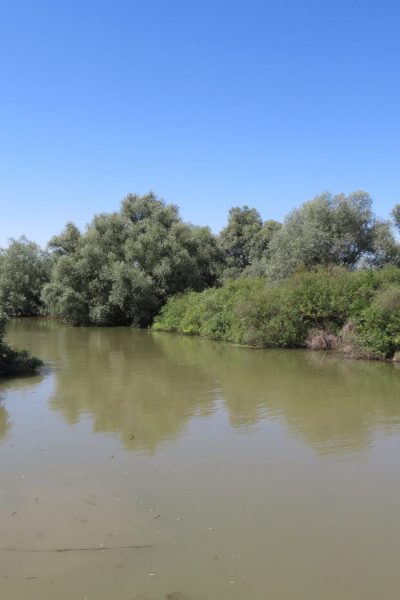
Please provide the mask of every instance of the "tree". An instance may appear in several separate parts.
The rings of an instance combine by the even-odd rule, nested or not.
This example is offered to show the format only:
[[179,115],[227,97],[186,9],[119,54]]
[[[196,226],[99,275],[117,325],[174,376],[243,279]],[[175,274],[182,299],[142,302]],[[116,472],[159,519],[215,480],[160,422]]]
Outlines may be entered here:
[[388,264],[400,265],[400,247],[395,238],[392,232],[392,226],[390,222],[377,219],[374,225],[372,239],[372,251],[364,256],[359,262],[358,267],[364,266],[371,267],[381,267]]
[[400,204],[396,204],[392,211],[392,215],[395,225],[399,230],[400,232]]
[[0,307],[10,316],[29,316],[38,315],[42,309],[41,294],[43,286],[49,279],[49,273],[50,267],[48,254],[42,250],[39,246],[22,236],[17,240],[12,239],[7,249],[0,250]]
[[256,209],[243,206],[230,209],[227,226],[221,231],[219,239],[220,245],[224,253],[226,262],[225,277],[235,277],[240,276],[243,272],[251,274],[253,267],[261,260],[266,260],[269,254],[269,249],[272,238],[280,228],[281,224],[273,220],[263,222],[260,215]]
[[270,249],[271,258],[266,270],[267,274],[274,279],[281,279],[300,269],[311,269],[319,265],[340,265],[353,269],[361,259],[365,258],[372,265],[380,252],[379,262],[385,262],[392,253],[394,240],[389,227],[375,217],[372,211],[372,201],[367,192],[357,191],[346,196],[342,194],[334,196],[328,193],[323,194],[295,209],[286,217],[283,227],[272,239]]
[[81,234],[79,230],[74,223],[68,222],[65,227],[64,231],[60,235],[52,237],[48,244],[49,249],[57,256],[61,256],[75,252],[81,238]]
[[[50,281],[43,290],[43,298],[51,314],[73,324],[122,325],[130,324],[147,326],[168,296],[189,288],[199,291],[216,283],[221,269],[222,257],[215,238],[208,228],[196,227],[182,222],[176,206],[166,204],[151,193],[144,196],[130,195],[124,199],[119,212],[96,215],[84,234],[71,236],[72,228],[52,240],[50,248],[57,254]],[[73,239],[66,252],[65,240]]]
[[253,240],[252,248],[250,256],[250,264],[242,271],[241,275],[248,277],[261,277],[265,275],[271,256],[271,242],[276,233],[281,229],[282,224],[273,220],[269,220],[264,222],[262,227],[256,234]]
[[237,275],[250,264],[252,256],[255,250],[255,242],[256,236],[262,231],[262,220],[260,215],[256,209],[244,206],[230,208],[227,226],[220,232],[220,245],[226,256],[228,274]]

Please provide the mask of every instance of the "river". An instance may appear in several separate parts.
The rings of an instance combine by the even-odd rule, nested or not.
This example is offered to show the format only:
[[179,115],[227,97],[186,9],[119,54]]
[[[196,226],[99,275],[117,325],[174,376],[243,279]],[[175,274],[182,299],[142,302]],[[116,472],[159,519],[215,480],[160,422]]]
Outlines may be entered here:
[[0,382],[0,596],[6,600],[283,600],[393,600],[400,591],[400,369],[397,365],[345,360],[323,353],[278,350],[256,351],[203,340],[125,328],[73,328],[49,321],[22,319],[9,322],[8,338],[16,347],[28,349],[47,363],[41,375]]

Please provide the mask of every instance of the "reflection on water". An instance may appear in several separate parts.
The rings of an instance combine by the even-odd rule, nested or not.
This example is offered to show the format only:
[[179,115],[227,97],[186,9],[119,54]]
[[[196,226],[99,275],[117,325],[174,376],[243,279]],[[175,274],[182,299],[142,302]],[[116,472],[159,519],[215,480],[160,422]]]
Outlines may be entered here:
[[[0,385],[0,523],[1,597],[10,600],[111,600],[266,600],[369,600],[397,598],[399,588],[400,519],[398,507],[400,492],[400,371],[395,365],[341,360],[333,356],[296,351],[253,351],[198,339],[120,328],[106,329],[72,328],[40,320],[17,320],[8,325],[11,342],[40,356],[48,364],[41,376],[3,381]],[[126,550],[133,544],[147,548]],[[59,548],[70,551],[61,553],[50,550]]]
[[0,440],[4,439],[6,437],[8,430],[10,426],[8,414],[5,408],[2,403],[1,396],[0,397]]
[[400,371],[392,365],[373,362],[344,360],[327,354],[298,351],[254,351],[190,339],[159,334],[156,338],[157,342],[172,360],[174,355],[182,357],[191,365],[201,364],[212,374],[223,398],[233,426],[241,426],[257,422],[264,417],[277,418],[285,424],[293,434],[299,435],[319,452],[333,452],[347,450],[360,450],[370,445],[376,427],[384,427],[388,432],[400,423]]
[[[53,322],[21,320],[11,323],[8,335],[21,346],[25,346],[54,365],[56,384],[49,403],[52,408],[61,412],[69,423],[76,423],[84,414],[93,418],[95,431],[119,433],[126,448],[152,451],[164,441],[176,437],[193,416],[211,414],[222,402],[233,427],[256,425],[262,418],[279,419],[292,435],[299,436],[319,453],[337,453],[367,449],[373,441],[375,430],[396,431],[400,422],[400,370],[390,364],[343,360],[326,354],[297,351],[256,351],[224,345],[203,340],[122,328],[104,329],[66,327]],[[6,414],[3,407],[4,430],[7,426]]]
[[28,395],[31,390],[37,387],[43,379],[43,375],[35,375],[33,376],[15,378],[8,378],[0,380],[0,441],[6,438],[7,434],[12,426],[6,406],[6,392],[10,390],[16,390],[23,395]]

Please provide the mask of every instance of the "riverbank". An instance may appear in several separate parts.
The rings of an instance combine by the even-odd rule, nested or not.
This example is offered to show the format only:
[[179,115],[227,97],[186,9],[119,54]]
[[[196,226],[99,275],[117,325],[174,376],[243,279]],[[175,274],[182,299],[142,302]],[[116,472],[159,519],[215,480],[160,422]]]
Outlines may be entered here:
[[174,332],[189,335],[199,335],[207,338],[260,348],[309,348],[313,350],[329,350],[356,358],[400,361],[400,269],[392,266],[379,270],[363,270],[351,272],[340,268],[331,268],[297,274],[279,284],[270,285],[263,279],[242,278],[227,281],[221,288],[208,289],[202,292],[188,292],[172,297],[162,309],[153,324],[153,330]]

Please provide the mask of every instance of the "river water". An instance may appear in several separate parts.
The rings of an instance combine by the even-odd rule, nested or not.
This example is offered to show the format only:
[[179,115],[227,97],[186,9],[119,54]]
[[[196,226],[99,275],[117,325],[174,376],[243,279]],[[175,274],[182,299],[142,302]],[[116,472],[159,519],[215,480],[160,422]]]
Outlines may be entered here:
[[39,376],[3,381],[0,385],[0,597],[5,600],[341,600],[393,600],[400,595],[400,369],[391,364],[344,360],[325,354],[300,351],[254,351],[199,339],[121,328],[72,328],[53,322],[26,319],[10,322],[7,335],[15,346],[29,349],[47,363]]

